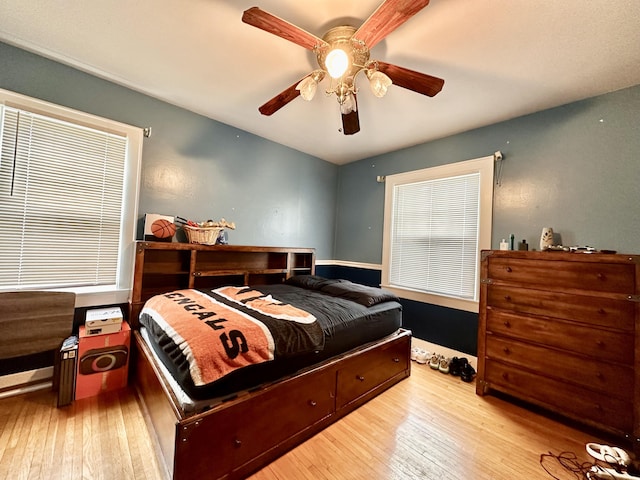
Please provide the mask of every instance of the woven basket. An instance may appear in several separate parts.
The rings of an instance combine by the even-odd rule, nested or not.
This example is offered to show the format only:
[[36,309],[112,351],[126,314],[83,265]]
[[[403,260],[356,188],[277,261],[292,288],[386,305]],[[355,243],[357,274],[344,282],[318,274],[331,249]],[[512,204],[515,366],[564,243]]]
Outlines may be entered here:
[[222,227],[192,227],[188,225],[184,225],[183,228],[186,234],[188,241],[193,244],[215,245],[217,241],[219,234],[223,229]]

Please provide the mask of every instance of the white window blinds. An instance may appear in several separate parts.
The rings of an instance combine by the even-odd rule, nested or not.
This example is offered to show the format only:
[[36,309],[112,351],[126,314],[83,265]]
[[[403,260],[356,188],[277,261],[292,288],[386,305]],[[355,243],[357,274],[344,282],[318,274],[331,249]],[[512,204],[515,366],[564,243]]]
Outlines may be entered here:
[[492,156],[385,176],[385,198],[382,285],[401,297],[445,307],[477,312],[478,306],[480,251],[491,247],[491,237],[494,159]]
[[0,199],[0,287],[36,287],[40,288],[116,284],[118,272],[118,260],[121,230],[127,138],[23,110],[0,106],[1,111]]
[[390,280],[392,285],[413,290],[471,300],[475,300],[476,292],[480,175],[474,174],[445,178],[395,186],[394,190],[390,268]]

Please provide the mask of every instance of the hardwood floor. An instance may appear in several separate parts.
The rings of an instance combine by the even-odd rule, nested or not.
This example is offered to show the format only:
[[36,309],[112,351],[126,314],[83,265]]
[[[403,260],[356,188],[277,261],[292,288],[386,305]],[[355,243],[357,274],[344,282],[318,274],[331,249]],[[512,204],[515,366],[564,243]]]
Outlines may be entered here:
[[[408,378],[252,476],[250,480],[359,480],[384,479],[483,480],[546,479],[553,478],[540,466],[540,455],[544,453],[574,452],[580,461],[590,460],[584,449],[585,442],[604,440],[496,397],[477,397],[474,391],[475,385],[412,362],[412,376]],[[154,456],[151,438],[146,429],[141,409],[133,389],[127,389],[79,401],[57,410],[53,393],[43,390],[0,400],[0,479],[161,479],[162,475]],[[578,478],[557,468],[555,461],[549,459],[548,466],[558,479]]]

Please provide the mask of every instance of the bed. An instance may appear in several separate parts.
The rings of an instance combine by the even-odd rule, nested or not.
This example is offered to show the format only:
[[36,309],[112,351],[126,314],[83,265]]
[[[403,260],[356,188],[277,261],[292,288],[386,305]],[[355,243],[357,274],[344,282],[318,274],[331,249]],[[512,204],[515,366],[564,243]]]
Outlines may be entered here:
[[[396,298],[384,291],[343,281],[324,279],[312,274],[288,275],[280,283],[253,285],[229,285],[201,288],[169,288],[164,292],[155,284],[156,294],[146,300],[141,308],[134,310],[139,321],[133,321],[136,350],[134,381],[144,408],[147,424],[156,442],[156,451],[169,479],[227,479],[244,478],[385,390],[410,375],[410,332],[401,328],[401,307]],[[217,348],[228,354],[223,361],[209,372],[196,359],[198,350],[208,351]],[[177,319],[179,310],[185,310],[193,319]],[[206,329],[213,333],[205,347]],[[263,332],[254,337],[248,328]],[[261,343],[267,346],[262,349],[253,346]],[[191,332],[193,322],[199,325]]]

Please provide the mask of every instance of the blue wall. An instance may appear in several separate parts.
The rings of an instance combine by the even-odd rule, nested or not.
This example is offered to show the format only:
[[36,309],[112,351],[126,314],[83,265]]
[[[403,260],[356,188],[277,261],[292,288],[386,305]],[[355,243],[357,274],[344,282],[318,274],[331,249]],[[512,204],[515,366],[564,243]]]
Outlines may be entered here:
[[[376,182],[376,176],[392,174],[491,155],[499,149],[503,154],[501,185],[495,187],[492,247],[498,249],[500,240],[514,233],[517,241],[526,239],[531,248],[538,248],[541,229],[550,225],[559,236],[558,241],[566,245],[585,245],[627,253],[640,253],[640,86],[593,98],[346,165],[340,168],[334,259],[380,265],[382,256],[384,185]],[[404,323],[418,337],[472,354],[476,352],[477,315],[413,302],[405,302]]]
[[240,245],[315,247],[318,258],[332,259],[338,169],[335,165],[114,84],[0,42],[0,87],[12,91],[140,127],[152,127],[152,136],[144,141],[139,213],[157,213],[201,220],[225,218],[236,223],[238,229],[229,232],[229,243]]
[[[511,233],[537,247],[542,227],[552,226],[566,245],[578,244],[640,254],[640,217],[637,204],[640,199],[640,134],[639,128],[640,90],[638,86],[383,155],[340,167],[10,46],[0,43],[0,87],[13,91],[141,127],[152,126],[153,134],[144,144],[139,211],[202,219],[223,217],[238,224],[238,229],[230,233],[230,243],[315,247],[319,261],[334,259],[378,265],[381,261],[384,185],[376,182],[376,177],[490,155],[500,149],[504,155],[501,185],[495,188],[493,247]],[[478,315],[403,300],[406,326],[418,337],[474,354]],[[326,266],[318,271],[371,284],[379,284],[380,270],[354,269]]]

